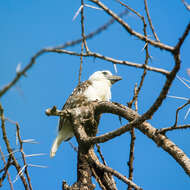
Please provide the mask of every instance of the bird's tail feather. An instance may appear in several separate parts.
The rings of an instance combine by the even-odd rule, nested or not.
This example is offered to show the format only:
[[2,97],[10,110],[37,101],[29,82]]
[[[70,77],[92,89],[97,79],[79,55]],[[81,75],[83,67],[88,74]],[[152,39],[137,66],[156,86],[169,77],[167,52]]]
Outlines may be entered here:
[[62,128],[58,133],[58,135],[54,141],[50,152],[50,157],[54,157],[58,148],[60,145],[62,141],[67,141],[72,137],[74,136],[73,131],[71,125],[67,124],[66,126],[65,124],[63,128],[62,126]]
[[59,134],[54,141],[50,152],[50,157],[54,157],[56,153],[58,148],[63,140],[60,136]]

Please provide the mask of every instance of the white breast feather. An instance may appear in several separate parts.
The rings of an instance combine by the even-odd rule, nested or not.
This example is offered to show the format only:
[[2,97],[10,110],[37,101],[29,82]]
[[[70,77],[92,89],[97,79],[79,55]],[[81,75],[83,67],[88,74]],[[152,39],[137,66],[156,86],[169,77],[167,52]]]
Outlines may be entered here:
[[90,85],[87,89],[86,91],[85,89],[84,95],[87,97],[89,101],[93,101],[97,100],[102,101],[109,101],[111,98],[110,84],[109,81],[105,80],[101,80],[103,81],[96,81],[91,84],[93,85]]

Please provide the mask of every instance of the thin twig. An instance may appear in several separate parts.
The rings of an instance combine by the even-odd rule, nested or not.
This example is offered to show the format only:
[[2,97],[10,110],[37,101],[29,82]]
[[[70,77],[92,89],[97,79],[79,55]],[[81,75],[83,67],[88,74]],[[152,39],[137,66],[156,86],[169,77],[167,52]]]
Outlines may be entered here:
[[[132,100],[128,103],[128,106],[131,107],[134,101],[135,102],[137,99],[139,94],[144,82],[146,74],[147,74],[147,70],[146,65],[147,67],[148,63],[150,57],[148,47],[148,42],[145,42],[145,46],[144,46],[146,54],[145,57],[144,68],[145,66],[143,73],[141,77],[140,83],[137,89],[137,91],[134,95]],[[143,31],[145,36],[147,37],[147,29],[146,31],[147,25],[145,21],[144,17],[137,12],[131,8],[127,6],[127,8],[128,8],[142,20],[143,24]],[[125,4],[122,5],[126,6]]]
[[[134,167],[133,169],[134,155],[135,141],[136,137],[135,134],[135,130],[133,127],[130,131],[131,140],[130,145],[129,162],[128,160],[129,174],[129,178],[132,182],[133,178],[133,173]],[[136,93],[137,95],[138,91],[137,93],[137,85],[136,83],[134,90],[134,98],[135,96],[137,97]],[[137,98],[135,101],[135,111],[139,112],[138,111],[137,100]],[[132,188],[129,184],[128,186],[128,190],[132,190]],[[132,104],[131,105],[132,107]]]
[[75,152],[78,152],[78,148],[75,146],[69,141],[68,142]]
[[78,81],[78,85],[80,85],[81,81],[82,70],[83,60],[83,48],[84,50],[83,46],[84,48],[84,44],[82,41],[81,46],[81,50],[80,63],[79,74]]
[[107,166],[104,166],[102,163],[101,168],[101,169],[105,171],[110,173],[115,176],[119,179],[123,181],[125,183],[129,185],[135,189],[136,190],[142,190],[142,188],[138,186],[130,180],[128,179],[124,176],[115,170]]
[[101,158],[104,165],[107,165],[102,153],[101,154],[100,145],[96,144],[97,150],[97,151],[99,154]]
[[[5,124],[4,111],[2,106],[0,103],[0,111],[1,123],[1,127],[4,141],[6,145],[7,150],[11,157],[13,161],[13,165],[14,165],[17,171],[18,174],[22,169],[15,157],[14,154],[12,154],[13,151],[10,145],[10,143],[6,133]],[[22,174],[20,177],[23,184],[26,190],[29,190],[29,188],[25,178]]]
[[[133,127],[130,131],[131,140],[130,145],[129,162],[128,160],[129,172],[129,180],[133,181],[133,175],[134,167],[133,169],[134,155],[135,141],[136,137],[135,134],[135,130]],[[132,190],[132,188],[129,184],[128,186],[128,190]]]
[[[7,173],[7,175],[9,184],[10,184],[10,189],[13,190],[14,188],[13,187],[13,183],[12,183],[10,175],[8,169],[10,167],[10,163],[11,157],[9,157],[7,163],[6,162],[3,152],[1,149],[1,148],[0,146],[0,151],[1,157],[3,161],[5,166],[5,167],[3,168],[7,170],[4,172],[5,177]],[[3,180],[3,176],[1,180],[0,178],[0,188],[2,184],[1,184]]]
[[145,121],[145,120],[150,119],[153,115],[158,109],[159,108],[166,97],[173,82],[176,76],[178,71],[179,71],[181,65],[180,54],[180,50],[182,45],[187,37],[189,33],[190,27],[190,23],[189,23],[186,28],[183,34],[179,40],[179,41],[172,52],[175,64],[175,65],[170,73],[167,77],[167,79],[158,97],[148,111],[142,115],[141,119]]
[[89,51],[86,40],[84,26],[84,0],[81,0],[81,6],[83,6],[83,8],[81,10],[81,27],[82,41],[84,43],[84,47],[85,47],[87,53]]
[[189,22],[185,29],[184,33],[183,34],[179,39],[178,43],[176,45],[173,51],[174,55],[177,51],[178,53],[181,47],[184,42],[184,41],[188,35],[190,30],[190,22]]
[[157,42],[158,41],[159,42],[160,41],[154,29],[151,18],[150,17],[149,10],[148,9],[147,0],[144,0],[145,7],[145,11],[147,15],[148,21],[153,34]]
[[102,184],[101,180],[96,173],[93,167],[91,167],[91,170],[94,177],[100,186],[102,190],[106,190],[105,186]]
[[[133,127],[130,132],[131,137],[130,150],[128,166],[129,166],[129,179],[132,180],[133,180],[133,170],[134,155],[135,141],[136,137],[135,134],[135,130]],[[143,85],[145,78],[145,77],[147,73],[147,69],[145,68],[141,77],[141,80],[139,85],[137,89],[137,85],[135,86],[133,99],[132,100],[129,104],[128,102],[129,107],[130,105],[131,107],[134,101],[135,107],[135,111],[138,112],[138,107],[137,102],[139,93]],[[147,66],[150,57],[148,47],[148,42],[145,42],[145,53],[146,51],[145,57],[145,61],[144,65]],[[147,37],[147,29],[146,31],[147,26],[144,17],[139,14],[137,14],[141,19],[143,23],[143,31],[145,36]],[[132,188],[129,184],[128,186],[128,190],[132,190]]]
[[111,174],[115,176],[119,179],[123,181],[125,183],[131,186],[136,190],[142,190],[142,188],[137,185],[133,182],[124,176],[120,173],[113,169],[109,167],[104,165],[105,164],[100,163],[98,159],[93,151],[94,150],[91,150],[89,156],[89,162],[95,164],[98,168]]
[[23,162],[26,167],[25,167],[24,171],[26,175],[26,179],[27,178],[30,190],[32,190],[32,186],[30,177],[28,171],[28,166],[25,158],[25,154],[23,150],[23,144],[20,134],[20,128],[18,123],[16,123],[17,135],[20,146],[20,150],[22,157]]
[[163,49],[170,52],[173,52],[174,48],[171,46],[164,44],[163,43],[152,40],[141,34],[132,29],[129,25],[120,18],[117,14],[112,11],[101,2],[98,0],[89,0],[94,3],[100,7],[108,14],[113,18],[126,29],[127,32],[132,35],[135,36],[141,40],[142,40],[151,44],[152,45],[161,49]]
[[80,64],[79,75],[78,85],[80,84],[81,80],[82,69],[83,61],[83,57],[82,53],[83,55],[84,45],[86,50],[88,53],[88,49],[85,37],[84,30],[84,2],[85,1],[81,0],[81,8],[82,6],[81,13],[81,34],[82,38],[81,49]]
[[171,131],[185,129],[190,129],[190,125],[186,124],[188,125],[181,125],[174,127],[174,126],[163,128],[157,130],[157,132],[161,134],[165,134],[166,132]]
[[135,10],[130,7],[119,0],[115,0],[118,2],[123,6],[124,6],[128,9],[139,17],[142,18],[144,16],[140,15],[140,13],[139,13]]
[[178,119],[178,115],[179,111],[185,107],[190,104],[190,100],[187,101],[187,102],[178,108],[177,107],[176,113],[175,122],[173,126],[174,129],[177,125]]
[[[0,179],[0,188],[2,185],[2,180],[3,182],[7,174],[8,170],[12,163],[11,162],[11,157],[9,157],[7,161],[7,164],[5,161],[5,166],[4,167],[1,171],[1,172],[4,171],[4,172],[1,178]],[[2,155],[2,150],[1,153]]]

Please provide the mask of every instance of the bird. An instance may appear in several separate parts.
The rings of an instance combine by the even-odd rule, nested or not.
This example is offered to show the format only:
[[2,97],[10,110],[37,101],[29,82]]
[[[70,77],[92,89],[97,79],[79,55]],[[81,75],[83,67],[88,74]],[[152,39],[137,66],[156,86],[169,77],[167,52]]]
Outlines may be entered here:
[[[77,86],[67,100],[62,109],[62,110],[67,109],[71,109],[79,107],[83,105],[87,102],[98,100],[99,101],[110,101],[111,97],[111,86],[118,81],[122,79],[120,76],[114,75],[109,71],[108,70],[105,70],[101,71],[97,71],[92,74],[89,78],[89,79],[83,82]],[[62,116],[60,116],[58,127],[58,132],[57,136],[54,141],[50,152],[50,157],[54,157],[62,141],[67,141],[71,139],[74,135],[73,128],[72,130],[72,125],[69,120],[65,118]]]

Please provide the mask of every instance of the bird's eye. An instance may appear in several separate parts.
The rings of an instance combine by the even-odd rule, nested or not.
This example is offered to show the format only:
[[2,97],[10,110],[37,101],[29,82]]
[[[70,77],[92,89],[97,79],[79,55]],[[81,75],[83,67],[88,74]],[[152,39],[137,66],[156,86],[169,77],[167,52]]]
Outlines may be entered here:
[[101,73],[105,74],[103,75],[108,75],[108,72],[105,71]]

